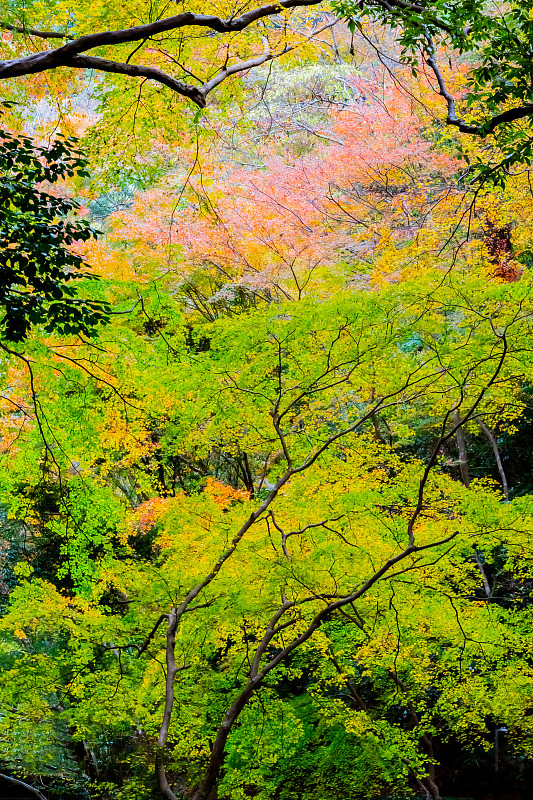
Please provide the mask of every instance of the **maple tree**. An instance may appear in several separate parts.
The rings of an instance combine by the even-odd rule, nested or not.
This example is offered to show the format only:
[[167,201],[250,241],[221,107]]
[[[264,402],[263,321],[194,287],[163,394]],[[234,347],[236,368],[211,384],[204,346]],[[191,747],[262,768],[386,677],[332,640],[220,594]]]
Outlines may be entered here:
[[[529,171],[471,185],[461,154],[478,167],[487,163],[484,140],[461,141],[438,123],[442,97],[434,92],[435,68],[408,52],[422,42],[427,60],[446,50],[429,50],[425,30],[452,12],[438,1],[426,8],[389,3],[404,26],[400,45],[415,77],[400,66],[390,75],[377,58],[373,76],[343,65],[307,73],[301,64],[275,75],[273,92],[249,78],[208,117],[195,116],[184,141],[171,151],[166,131],[170,114],[142,132],[141,179],[121,194],[100,161],[126,158],[109,152],[107,111],[87,130],[96,178],[69,185],[100,220],[106,236],[75,245],[102,278],[87,287],[88,300],[114,308],[96,337],[53,333],[37,321],[25,343],[2,351],[0,498],[2,505],[0,655],[0,782],[50,798],[193,797],[342,800],[468,793],[486,778],[518,783],[532,774],[531,683],[531,457],[531,217]],[[147,69],[190,64],[170,48],[212,70],[221,42],[213,35],[197,40],[185,31],[172,41],[152,38],[138,52]],[[79,38],[125,13],[96,8],[53,34]],[[334,60],[358,46],[369,60],[368,30],[354,25],[326,43]],[[34,17],[5,17],[11,49],[29,40],[28,27],[43,23],[44,9],[33,7]],[[304,16],[300,31],[265,26],[268,40],[287,47],[324,23]],[[474,19],[479,42],[500,24],[464,2],[453,25]],[[465,68],[442,68],[446,90],[464,98]],[[243,62],[245,48],[258,48],[257,31],[225,52],[226,65]],[[365,7],[380,22],[392,21],[385,3]],[[121,77],[107,95],[120,112]],[[494,140],[494,158],[505,151],[505,140]],[[283,101],[289,85],[295,94],[288,112]]]
[[[75,16],[65,3],[31,4],[23,9],[6,7],[0,24],[9,36],[8,58],[0,62],[0,77],[7,79],[65,68],[91,70],[157,82],[204,108],[207,95],[229,77],[253,69],[293,50],[297,40],[312,38],[334,23],[330,22],[310,30],[296,32],[296,42],[284,14],[294,8],[321,5],[320,0],[285,0],[253,9],[229,7],[205,6],[200,14],[188,11],[168,17],[168,6],[139,8],[139,14],[150,21],[134,25],[126,8],[111,13],[96,6],[78,8]],[[416,71],[420,69],[420,55],[431,71],[446,108],[445,122],[463,133],[484,138],[494,134],[495,151],[504,153],[501,159],[483,157],[477,165],[477,175],[484,180],[501,180],[513,165],[531,162],[532,140],[528,125],[533,107],[529,83],[524,77],[530,73],[531,18],[528,0],[515,0],[501,9],[464,0],[451,6],[444,0],[436,0],[424,5],[397,0],[373,0],[357,3],[341,0],[332,4],[335,12],[348,20],[350,28],[363,30],[367,18],[398,32],[401,61]],[[474,64],[468,72],[466,92],[454,95],[439,64],[440,46],[459,56],[474,55]],[[55,28],[45,30],[40,24],[47,21],[53,7]],[[59,47],[40,49],[40,45],[59,39],[64,41]],[[249,57],[243,60],[239,50],[251,45]],[[457,115],[457,107],[461,104],[468,119]],[[200,53],[194,43],[199,35],[203,46]],[[124,27],[109,30],[110,23]],[[218,37],[229,35],[224,45]],[[124,47],[139,42],[133,50]],[[97,49],[102,55],[87,55]],[[262,53],[256,52],[262,42]]]
[[[529,358],[520,345],[529,325],[527,284],[472,282],[470,307],[466,309],[463,281],[440,291],[438,304],[428,308],[426,298],[442,282],[438,271],[422,294],[419,277],[382,291],[304,300],[260,308],[209,323],[210,349],[198,352],[177,318],[164,342],[153,328],[137,338],[137,364],[132,363],[127,321],[117,323],[128,357],[128,401],[111,402],[101,378],[122,363],[97,358],[79,387],[84,344],[68,350],[72,372],[56,369],[63,347],[54,346],[44,382],[58,393],[39,408],[58,437],[54,414],[83,416],[78,441],[72,440],[79,423],[67,425],[55,453],[77,452],[78,467],[56,455],[45,486],[35,459],[35,491],[19,495],[20,511],[12,506],[20,472],[28,481],[27,446],[42,447],[33,429],[22,452],[12,452],[8,492],[13,513],[26,516],[36,538],[27,567],[40,570],[36,554],[58,535],[63,556],[57,566],[67,594],[44,577],[22,581],[3,623],[15,650],[22,648],[21,672],[11,670],[11,704],[17,711],[6,723],[28,742],[18,678],[42,669],[61,696],[58,709],[32,702],[37,738],[58,714],[66,714],[88,749],[96,747],[97,731],[135,719],[143,737],[158,734],[162,683],[157,657],[167,658],[166,719],[160,738],[159,775],[166,796],[176,795],[176,774],[185,769],[198,797],[205,796],[220,768],[222,744],[227,759],[220,791],[245,796],[254,756],[239,726],[228,741],[227,735],[244,713],[248,733],[261,725],[262,704],[267,703],[272,720],[287,712],[297,724],[296,710],[278,706],[275,671],[287,661],[285,680],[296,681],[302,669],[291,654],[319,635],[308,656],[321,653],[316,702],[329,704],[329,724],[349,737],[397,743],[379,758],[389,784],[403,791],[414,778],[437,798],[432,737],[436,718],[463,737],[457,716],[457,672],[464,657],[464,624],[473,637],[472,658],[484,659],[487,640],[478,646],[475,631],[487,624],[469,616],[471,606],[483,616],[487,607],[476,593],[482,579],[471,554],[497,551],[502,540],[522,551],[530,524],[505,509],[488,487],[472,495],[434,466],[458,427],[448,423],[456,403],[460,426],[476,413],[491,414],[500,388],[516,376],[517,359]],[[397,593],[412,570],[421,591],[427,579],[427,602],[450,595],[450,617],[438,615],[459,658],[432,679],[442,688],[437,710],[426,709],[421,675],[432,658],[433,626],[394,638]],[[373,413],[393,421],[394,409],[414,407],[433,398],[441,426],[428,465],[404,457],[375,440],[370,424]],[[220,452],[248,452],[257,498],[208,477],[202,492],[167,488],[177,445],[185,459]],[[367,715],[349,664],[354,647],[378,681],[390,681],[382,700],[402,687],[414,711],[407,732]],[[71,644],[36,659],[31,642],[55,635],[60,617]],[[268,794],[281,778],[274,749],[271,761],[252,778]],[[131,516],[111,488],[114,484],[137,506],[139,492],[153,494]],[[351,712],[342,700],[326,700],[333,687],[341,691],[349,679]],[[430,637],[416,666],[407,641]],[[479,319],[465,340],[456,313]],[[517,720],[528,704],[528,682],[516,696]],[[153,555],[139,561],[138,550],[147,535]],[[255,662],[257,672],[239,678],[242,661]],[[208,693],[205,722],[193,711]],[[38,737],[33,747],[37,771],[44,753]],[[365,793],[370,777],[364,772],[353,791]],[[373,618],[381,630],[375,638],[364,633]],[[65,475],[68,493],[53,478],[54,469]],[[527,746],[527,733],[516,728],[517,746]],[[394,655],[397,647],[408,665],[406,676]],[[290,740],[295,753],[310,732]],[[385,775],[376,773],[370,779],[379,792]],[[473,691],[467,676],[458,680],[463,692]],[[466,615],[454,629],[458,602]],[[481,743],[486,734],[472,707]],[[415,348],[408,346],[414,328],[420,337]],[[79,659],[98,668],[78,670]],[[160,603],[170,595],[175,612]],[[434,546],[440,568],[433,571]],[[135,791],[148,791],[142,778]],[[463,597],[467,584],[474,600]],[[180,396],[166,388],[180,385]],[[252,699],[262,686],[260,704]]]

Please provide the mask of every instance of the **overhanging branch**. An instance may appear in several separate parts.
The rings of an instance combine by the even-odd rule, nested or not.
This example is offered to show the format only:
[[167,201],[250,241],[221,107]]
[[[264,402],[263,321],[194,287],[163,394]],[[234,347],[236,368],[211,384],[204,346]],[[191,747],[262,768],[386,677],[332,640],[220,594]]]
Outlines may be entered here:
[[[282,50],[277,53],[273,53],[269,50],[268,43],[265,41],[265,50],[264,54],[222,69],[212,78],[201,86],[203,94],[206,95],[214,88],[230,76],[253,68],[261,65],[268,61],[282,56],[298,47],[299,43],[288,45]],[[308,41],[316,35],[333,26],[339,21],[335,19],[314,30],[303,37],[303,41]]]
[[94,69],[95,70],[134,77],[142,77],[165,85],[177,93],[192,100],[199,108],[204,108],[206,104],[205,95],[201,90],[194,86],[178,80],[156,68],[122,62],[117,62],[93,56],[81,55],[72,57],[64,66],[76,68]]
[[446,124],[459,128],[459,131],[473,135],[482,136],[493,133],[496,128],[500,125],[533,116],[533,104],[528,104],[513,109],[509,109],[493,117],[485,123],[473,124],[466,123],[462,118],[456,116],[455,99],[449,91],[436,61],[436,54],[434,45],[431,37],[427,35],[428,48],[429,52],[426,61],[436,77],[439,89],[439,93],[447,102],[447,113]]
[[[139,41],[146,41],[159,34],[187,27],[208,28],[218,33],[240,32],[260,19],[278,14],[285,10],[319,4],[323,0],[282,0],[278,3],[265,5],[246,12],[240,16],[226,20],[216,16],[187,12],[150,23],[112,31],[103,31],[75,38],[60,47],[0,62],[0,79],[14,78],[54,69],[60,67],[87,68],[107,72],[151,79],[167,86],[177,93],[192,100],[200,107],[204,107],[206,94],[229,75],[248,69],[277,56],[269,53],[222,70],[202,87],[197,88],[179,80],[154,67],[125,63],[93,56],[81,55],[95,48],[108,47]],[[20,33],[29,34],[46,38],[68,38],[63,33],[38,31],[9,23],[0,23],[0,27]],[[290,45],[280,55],[295,47]]]

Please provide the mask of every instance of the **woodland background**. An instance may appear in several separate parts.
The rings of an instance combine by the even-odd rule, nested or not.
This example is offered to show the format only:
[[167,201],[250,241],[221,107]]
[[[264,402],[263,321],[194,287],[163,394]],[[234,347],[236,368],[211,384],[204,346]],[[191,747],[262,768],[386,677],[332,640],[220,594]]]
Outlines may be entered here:
[[0,795],[55,800],[177,800],[368,800],[387,797],[482,797],[502,789],[525,799],[533,780],[532,496],[533,488],[533,190],[531,185],[533,16],[527,3],[288,2],[263,8],[206,2],[191,13],[179,4],[3,0],[0,5],[2,104],[0,144],[0,517]]

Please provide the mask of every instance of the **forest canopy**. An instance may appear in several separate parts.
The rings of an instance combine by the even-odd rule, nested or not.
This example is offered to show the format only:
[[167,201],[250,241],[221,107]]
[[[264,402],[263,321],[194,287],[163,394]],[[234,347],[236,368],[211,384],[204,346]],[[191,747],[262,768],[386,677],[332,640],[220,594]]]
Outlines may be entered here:
[[273,5],[135,3],[127,6],[49,1],[1,4],[0,261],[0,519],[0,793],[51,800],[247,800],[359,800],[470,797],[483,790],[524,792],[533,779],[532,549],[533,391],[532,12],[524,0],[507,3],[289,0]]

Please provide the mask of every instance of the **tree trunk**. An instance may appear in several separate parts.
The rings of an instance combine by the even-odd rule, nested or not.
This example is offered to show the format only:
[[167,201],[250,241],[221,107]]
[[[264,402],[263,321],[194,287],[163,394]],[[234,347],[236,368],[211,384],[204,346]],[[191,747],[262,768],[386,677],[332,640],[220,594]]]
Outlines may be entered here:
[[370,417],[374,430],[376,440],[383,444],[386,444],[386,441],[381,431],[378,418],[376,412],[371,412]]
[[461,479],[464,485],[468,488],[470,485],[470,479],[468,465],[468,461],[466,443],[463,428],[459,425],[461,417],[458,409],[454,409],[454,424],[459,426],[456,431],[455,434],[459,458],[459,464]]
[[[424,747],[428,756],[431,760],[428,767],[429,774],[422,780],[416,777],[417,783],[425,789],[428,798],[432,800],[441,800],[440,792],[435,780],[434,750],[431,736],[424,734],[419,738]],[[407,707],[414,725],[417,727],[420,725],[420,719],[414,706],[407,696],[406,697]],[[404,682],[400,679],[396,672],[392,670],[387,671],[400,691],[407,695],[407,687]]]
[[490,599],[492,594],[489,582],[481,559],[477,550],[474,550],[474,556],[476,564],[479,570],[482,577],[485,593],[488,599]]
[[509,501],[508,485],[506,475],[503,466],[497,442],[493,433],[480,417],[478,422],[483,432],[490,443],[491,444],[502,483],[502,488],[506,501]]

